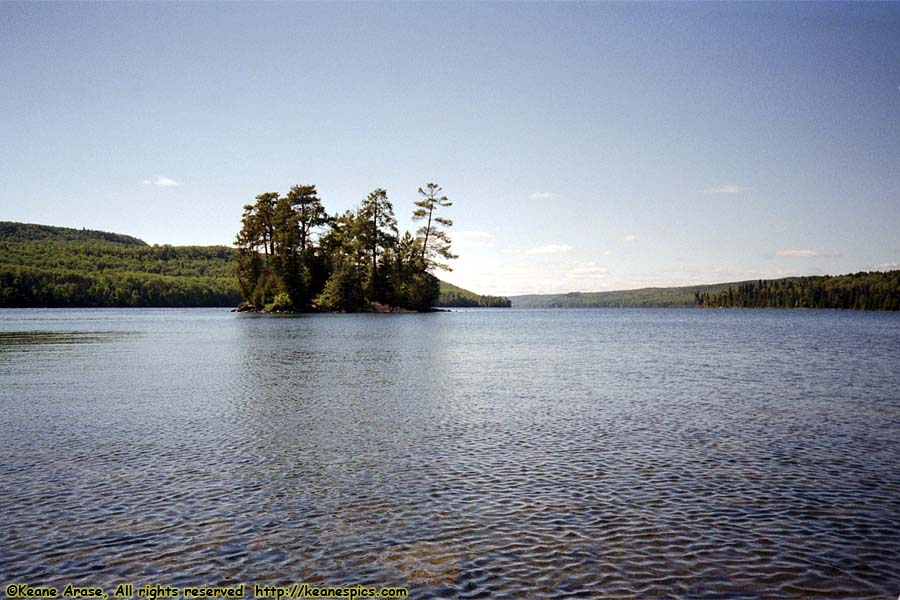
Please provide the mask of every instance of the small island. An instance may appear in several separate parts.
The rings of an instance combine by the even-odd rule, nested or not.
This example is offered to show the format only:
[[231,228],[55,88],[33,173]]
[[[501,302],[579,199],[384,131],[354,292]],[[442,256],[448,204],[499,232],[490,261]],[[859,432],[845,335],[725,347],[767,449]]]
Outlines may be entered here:
[[239,311],[290,312],[323,311],[348,312],[419,312],[431,310],[440,297],[440,282],[431,272],[438,269],[451,270],[445,261],[455,258],[447,230],[454,223],[437,212],[452,205],[435,182],[418,189],[419,196],[411,219],[423,223],[414,236],[409,232],[399,235],[394,209],[386,190],[379,188],[369,193],[357,209],[329,216],[314,185],[294,185],[284,197],[273,191],[256,196],[255,203],[245,205],[241,229],[236,238],[238,284],[245,301],[238,307]]

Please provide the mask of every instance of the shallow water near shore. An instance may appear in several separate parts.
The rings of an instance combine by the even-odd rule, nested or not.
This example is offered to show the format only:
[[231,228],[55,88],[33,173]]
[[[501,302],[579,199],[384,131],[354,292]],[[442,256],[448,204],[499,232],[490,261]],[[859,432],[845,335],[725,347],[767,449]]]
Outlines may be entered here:
[[410,597],[769,598],[897,598],[900,581],[900,314],[834,311],[698,310],[473,310],[444,313],[286,316],[235,314],[223,309],[0,310],[0,582],[26,582],[34,585],[160,583],[177,586],[307,582],[318,585],[409,586]]

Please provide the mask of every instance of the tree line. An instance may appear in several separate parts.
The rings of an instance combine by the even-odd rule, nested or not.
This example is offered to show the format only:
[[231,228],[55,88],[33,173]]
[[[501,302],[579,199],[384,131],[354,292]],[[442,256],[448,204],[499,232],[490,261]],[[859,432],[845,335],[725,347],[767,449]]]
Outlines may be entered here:
[[137,238],[115,233],[0,221],[0,307],[148,307],[235,306],[241,299],[234,275],[234,249],[223,246],[152,246]]
[[507,308],[511,306],[511,302],[509,298],[499,296],[481,295],[475,293],[446,282],[442,281],[440,287],[440,294],[437,305],[443,307],[474,307]]
[[177,277],[207,277],[232,279],[231,289],[237,290],[234,280],[234,249],[223,246],[124,245],[116,242],[90,241],[68,241],[52,240],[17,242],[0,239],[0,264],[25,265],[40,269],[62,269],[86,273],[102,271],[113,271],[156,274]]
[[237,263],[238,284],[247,306],[254,309],[291,311],[322,310],[351,312],[376,309],[385,310],[401,309],[419,311],[428,310],[437,302],[440,294],[439,281],[431,272],[437,269],[451,270],[445,261],[455,258],[447,230],[454,222],[439,213],[452,205],[438,184],[428,183],[420,190],[411,219],[422,224],[414,235],[407,231],[400,236],[393,207],[386,190],[379,188],[367,195],[356,209],[333,215],[327,213],[314,185],[295,185],[283,196],[273,191],[255,196],[255,202],[244,206],[241,229],[235,240]]
[[240,301],[240,296],[233,284],[233,278],[182,277],[144,273],[110,271],[97,273],[92,273],[62,269],[44,269],[0,264],[0,307],[230,307]]
[[445,307],[461,307],[509,308],[511,305],[511,301],[505,297],[485,295],[477,295],[473,296],[465,295],[454,292],[442,292],[438,302],[438,306]]
[[146,242],[140,239],[126,235],[96,230],[70,228],[46,225],[15,222],[0,221],[0,240],[9,243],[23,243],[39,241],[91,243],[100,242],[111,242],[119,245],[142,246],[147,246]]
[[895,311],[900,309],[900,271],[866,272],[836,276],[817,276],[741,283],[716,292],[695,292],[696,305],[703,307],[786,308],[881,310]]

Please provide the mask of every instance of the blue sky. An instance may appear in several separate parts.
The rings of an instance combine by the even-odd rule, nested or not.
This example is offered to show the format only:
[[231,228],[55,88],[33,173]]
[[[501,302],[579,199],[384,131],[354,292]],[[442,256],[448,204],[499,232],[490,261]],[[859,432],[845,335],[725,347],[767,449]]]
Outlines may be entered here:
[[194,244],[231,243],[239,226],[241,207],[259,193],[315,183],[330,213],[352,208],[375,187],[386,187],[404,228],[419,186],[435,180],[453,201],[455,269],[441,277],[482,293],[506,294],[617,289],[900,267],[900,4],[655,4],[373,3],[349,4],[1,3],[0,22],[0,219],[100,229],[132,234],[153,243]]

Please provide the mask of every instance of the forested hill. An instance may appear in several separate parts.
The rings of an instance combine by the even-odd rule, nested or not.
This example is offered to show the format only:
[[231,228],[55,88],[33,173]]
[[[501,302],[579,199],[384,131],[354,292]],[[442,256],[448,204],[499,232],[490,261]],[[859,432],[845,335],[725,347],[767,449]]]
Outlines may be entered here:
[[511,303],[509,299],[505,297],[483,295],[479,295],[475,293],[446,282],[440,280],[440,295],[436,306],[443,307],[473,307],[506,308],[510,307]]
[[811,308],[900,311],[900,270],[886,272],[861,272],[847,275],[802,277],[767,281],[762,280],[732,284],[717,292],[699,291],[695,295],[697,303],[702,307],[785,308]]
[[131,236],[99,231],[7,222],[0,222],[0,307],[44,307],[235,306],[241,299],[234,276],[234,250],[226,246],[189,246],[151,245]]
[[796,277],[771,280],[762,280],[667,288],[647,288],[623,291],[511,296],[512,307],[523,308],[692,307],[782,308],[807,308],[873,310],[900,310],[900,271],[883,272],[862,272],[848,275]]
[[575,292],[563,294],[539,294],[515,296],[509,297],[514,308],[605,308],[646,307],[681,308],[698,306],[695,292],[700,291],[714,294],[735,284],[722,283],[702,286],[674,287],[658,287],[621,291],[595,292]]
[[137,238],[126,235],[95,230],[69,228],[35,224],[30,224],[14,222],[0,222],[0,241],[8,243],[43,241],[64,242],[109,242],[129,246],[147,246],[146,242]]

